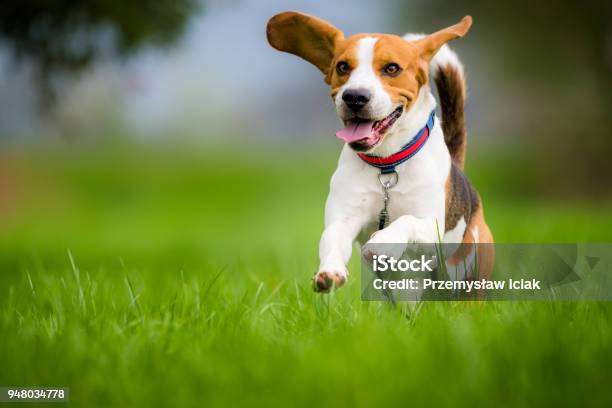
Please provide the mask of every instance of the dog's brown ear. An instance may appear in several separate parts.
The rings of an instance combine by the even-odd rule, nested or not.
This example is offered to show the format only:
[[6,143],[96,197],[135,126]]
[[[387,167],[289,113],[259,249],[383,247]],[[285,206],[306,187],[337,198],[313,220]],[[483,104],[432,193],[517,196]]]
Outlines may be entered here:
[[465,36],[472,24],[472,20],[471,16],[465,16],[460,22],[456,24],[436,32],[416,41],[415,43],[420,49],[420,56],[427,61],[430,61],[443,44],[454,39]]
[[338,41],[343,38],[343,33],[332,25],[320,19],[301,13],[289,11],[278,14],[271,18],[267,25],[267,38],[272,47],[278,50],[296,55],[313,64],[327,76],[334,56],[335,48]]

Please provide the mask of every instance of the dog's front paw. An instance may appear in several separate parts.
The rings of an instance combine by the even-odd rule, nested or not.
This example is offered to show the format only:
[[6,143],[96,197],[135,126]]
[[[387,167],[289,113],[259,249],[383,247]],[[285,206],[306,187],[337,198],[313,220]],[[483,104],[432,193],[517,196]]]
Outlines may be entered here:
[[315,292],[329,292],[333,287],[338,288],[342,286],[346,282],[348,274],[346,270],[339,270],[331,269],[329,270],[321,270],[314,276],[313,285]]
[[375,256],[379,257],[383,255],[387,256],[389,258],[394,258],[399,260],[402,256],[407,246],[406,244],[398,243],[383,243],[367,242],[362,248],[362,255],[363,259],[369,263],[373,261],[374,257]]
[[398,259],[401,257],[407,246],[402,237],[395,234],[389,229],[384,229],[373,234],[369,241],[364,244],[362,248],[362,255],[368,262],[372,260],[375,255],[379,256],[384,255]]

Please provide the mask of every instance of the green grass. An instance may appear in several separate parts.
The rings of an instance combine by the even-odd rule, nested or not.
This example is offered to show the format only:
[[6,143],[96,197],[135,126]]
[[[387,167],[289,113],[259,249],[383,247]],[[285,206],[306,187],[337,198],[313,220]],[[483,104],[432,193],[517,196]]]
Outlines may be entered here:
[[[303,154],[275,162],[245,156],[227,169],[222,154],[125,149],[19,152],[3,155],[0,180],[5,180],[0,225],[0,386],[69,386],[73,406],[231,406],[254,405],[301,406],[376,405],[399,406],[581,405],[608,406],[612,403],[612,306],[607,303],[428,303],[409,318],[385,304],[359,301],[358,261],[351,260],[352,277],[345,288],[328,296],[314,295],[309,281],[317,266],[317,248],[328,181],[336,160],[333,154]],[[612,206],[607,202],[547,202],[506,192],[490,171],[479,173],[476,158],[468,171],[484,198],[486,215],[498,242],[586,242],[612,241]]]

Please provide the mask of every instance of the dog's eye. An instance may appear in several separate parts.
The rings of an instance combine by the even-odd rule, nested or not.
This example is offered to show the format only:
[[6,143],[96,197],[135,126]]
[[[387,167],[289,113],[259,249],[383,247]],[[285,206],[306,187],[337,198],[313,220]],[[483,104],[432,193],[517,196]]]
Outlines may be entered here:
[[386,65],[385,65],[383,69],[384,74],[388,75],[389,76],[397,76],[401,71],[401,69],[399,65],[395,63],[390,63]]
[[336,70],[339,75],[344,75],[349,72],[350,68],[349,64],[348,63],[344,61],[339,61],[336,66]]

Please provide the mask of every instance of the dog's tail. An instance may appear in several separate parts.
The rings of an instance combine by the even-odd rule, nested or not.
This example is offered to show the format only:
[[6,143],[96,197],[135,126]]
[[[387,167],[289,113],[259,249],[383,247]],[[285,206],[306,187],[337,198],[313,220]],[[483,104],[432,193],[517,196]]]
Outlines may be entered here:
[[[446,143],[452,160],[461,170],[464,166],[467,142],[467,131],[465,126],[464,107],[467,89],[463,66],[457,55],[448,45],[444,44],[432,59],[430,66],[430,73],[434,80],[437,88],[442,116],[442,127]],[[424,37],[424,34],[408,34],[403,37],[409,41],[414,41]]]
[[431,63],[430,67],[436,86],[438,94],[442,116],[442,127],[446,144],[449,150],[451,158],[460,169],[463,169],[464,165],[467,143],[467,133],[465,122],[464,107],[467,89],[463,66],[455,52],[451,50],[449,46],[445,44],[440,49],[434,57]]

